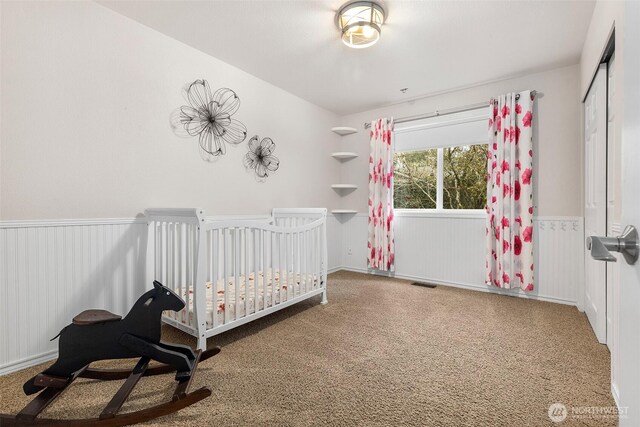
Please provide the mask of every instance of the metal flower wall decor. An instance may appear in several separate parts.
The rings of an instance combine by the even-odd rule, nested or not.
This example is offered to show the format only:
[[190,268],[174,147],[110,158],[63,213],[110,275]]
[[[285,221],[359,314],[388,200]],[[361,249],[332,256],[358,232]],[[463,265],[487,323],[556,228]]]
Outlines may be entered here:
[[260,141],[258,135],[254,135],[249,141],[249,151],[245,156],[244,163],[246,168],[254,171],[258,180],[265,180],[268,176],[270,172],[275,172],[279,167],[279,159],[272,154],[275,150],[276,146],[271,138],[265,138]]
[[197,80],[185,87],[185,97],[190,105],[184,105],[175,110],[171,118],[172,127],[177,134],[184,136],[183,130],[189,136],[198,137],[201,156],[204,160],[211,161],[217,157],[226,154],[226,144],[238,144],[246,140],[247,132],[245,125],[232,117],[238,110],[240,106],[240,99],[233,90],[226,88],[219,88],[212,95],[208,82],[204,80]]

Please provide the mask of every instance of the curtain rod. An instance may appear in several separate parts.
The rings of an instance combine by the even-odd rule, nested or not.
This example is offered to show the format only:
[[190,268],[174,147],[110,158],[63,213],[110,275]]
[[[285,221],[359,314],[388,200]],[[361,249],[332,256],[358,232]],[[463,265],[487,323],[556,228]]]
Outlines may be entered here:
[[[460,112],[469,111],[489,106],[488,102],[479,103],[473,104],[441,110],[436,110],[432,112],[424,114],[404,117],[394,120],[394,123],[401,123],[424,119],[446,115]],[[368,129],[371,127],[371,123],[367,122],[368,123],[364,123],[364,129]],[[533,96],[536,96],[537,92],[536,90],[532,90],[531,92]]]

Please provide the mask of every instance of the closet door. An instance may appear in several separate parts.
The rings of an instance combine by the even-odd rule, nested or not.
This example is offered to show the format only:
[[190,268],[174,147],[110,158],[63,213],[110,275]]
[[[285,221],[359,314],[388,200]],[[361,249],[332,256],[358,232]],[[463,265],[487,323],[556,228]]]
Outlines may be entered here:
[[[585,236],[606,236],[607,216],[607,64],[601,64],[585,100],[584,108],[585,116],[585,217]],[[607,303],[606,298],[606,262],[593,260],[589,252],[585,250],[585,311],[599,343],[606,343],[607,337],[606,310]]]

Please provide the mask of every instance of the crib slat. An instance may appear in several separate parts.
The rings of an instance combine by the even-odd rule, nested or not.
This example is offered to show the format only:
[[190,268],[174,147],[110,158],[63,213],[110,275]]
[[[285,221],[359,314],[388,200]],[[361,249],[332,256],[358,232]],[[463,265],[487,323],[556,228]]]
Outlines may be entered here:
[[244,290],[245,312],[245,317],[249,315],[249,298],[250,300],[249,283],[250,279],[249,274],[249,253],[250,255],[249,246],[249,228],[244,228],[243,232],[244,236],[244,284]]
[[286,285],[284,301],[288,298],[288,293],[289,289],[288,278],[290,258],[288,249],[289,245],[288,238],[289,240],[289,234],[285,232],[283,233],[284,249],[284,268],[282,273],[283,275],[282,284]]
[[[171,289],[175,291],[175,246],[175,223],[168,223],[168,268],[167,266],[168,273],[168,280],[164,284]],[[175,317],[176,312],[171,312],[171,317]]]
[[158,232],[158,226],[157,222],[153,222],[152,228],[153,236],[153,246],[154,244],[153,261],[152,272],[151,277],[148,277],[147,280],[155,280],[157,276],[158,268],[159,239]]
[[[288,275],[288,284],[287,291],[291,290],[292,293],[291,298],[295,297],[296,280],[295,273],[296,256],[295,249],[295,233],[290,232],[288,242],[289,246],[288,247],[289,267],[287,271]],[[289,295],[287,292],[287,299],[289,299]]]
[[[214,230],[210,230],[206,232],[207,240],[207,249],[209,264],[207,271],[208,273],[208,281],[211,285],[210,289],[205,288],[205,293],[207,297],[207,302],[211,301],[212,312],[211,316],[212,325],[217,314],[215,308],[218,301],[216,290],[217,281],[214,274],[216,270],[215,263],[216,259],[213,248],[213,240]],[[206,304],[205,308],[207,319],[209,319],[209,304]]]
[[320,243],[322,239],[322,237],[320,233],[320,227],[317,227],[316,233],[316,237],[317,237],[315,246],[316,252],[316,275],[314,279],[316,281],[314,282],[316,286],[320,286]]
[[292,248],[293,266],[293,270],[292,274],[293,278],[293,297],[296,297],[296,289],[299,296],[300,290],[299,281],[300,283],[299,272],[301,267],[300,250],[300,233],[298,232],[296,233],[292,233]]
[[309,230],[308,237],[308,244],[307,248],[308,252],[308,265],[306,270],[307,276],[307,290],[309,291],[313,289],[313,280],[314,258],[314,251],[313,251],[315,239],[314,236],[314,230]]
[[307,252],[307,232],[302,232],[301,235],[301,245],[300,243],[302,261],[301,272],[300,284],[301,290],[301,295],[307,292],[306,285],[307,287],[307,276],[306,278],[308,260],[307,257],[308,253]]
[[188,325],[193,325],[192,319],[191,310],[195,311],[195,304],[191,305],[191,292],[195,292],[196,283],[194,283],[194,265],[193,261],[194,253],[192,249],[192,242],[193,238],[192,227],[189,223],[185,225],[186,232],[186,239],[185,243],[186,257],[187,280],[185,288],[186,288],[185,303],[186,303],[185,322]]
[[[216,328],[218,325],[218,316],[217,312],[218,308],[218,296],[217,292],[218,272],[218,252],[219,234],[218,230],[210,230],[211,238],[212,253],[211,270],[211,275],[210,279],[212,283],[211,291],[212,293],[211,299],[212,303],[211,313],[212,317],[213,328]],[[216,236],[218,238],[216,241]]]
[[[173,285],[172,289],[181,297],[183,296],[183,283],[181,275],[182,271],[182,250],[181,246],[182,228],[182,223],[174,223],[173,234],[174,246],[173,264],[174,262],[172,281],[173,279]],[[171,318],[179,320],[181,313],[171,312]]]
[[167,223],[166,226],[166,275],[164,279],[164,283],[171,288],[172,268],[172,227],[172,223]]
[[261,261],[260,266],[260,270],[262,271],[263,291],[263,310],[267,308],[267,279],[266,258],[265,260],[266,254],[266,232],[262,229],[260,233],[261,243],[260,247],[262,254],[260,261]]
[[234,230],[234,239],[233,262],[234,275],[235,295],[235,313],[234,320],[239,319],[240,307],[240,294],[239,271],[240,265],[239,261],[240,255],[240,250],[239,245],[240,239],[239,232],[239,228],[235,227]]
[[[280,248],[279,244],[280,240],[280,234],[278,233],[270,232],[272,241],[271,243],[272,247],[271,256],[272,257],[271,264],[272,269],[271,278],[272,306],[276,305],[276,301],[275,297],[276,293],[276,283],[275,279],[276,271],[280,272],[279,271],[281,257],[280,256]],[[276,252],[277,254],[277,262],[276,259]],[[279,282],[277,284],[279,287]],[[278,296],[279,299],[279,293]]]
[[[294,287],[292,284],[292,274],[294,266],[293,247],[293,233],[290,232],[285,234],[285,238],[286,258],[285,257],[286,266],[285,270],[286,272],[286,278],[287,288],[286,293],[287,301],[289,298],[289,291],[295,291]],[[292,220],[292,218],[287,221],[290,228]]]
[[300,278],[301,266],[302,259],[301,258],[301,252],[300,239],[301,233],[297,232],[291,237],[294,239],[294,243],[293,247],[295,252],[293,253],[295,268],[293,274],[294,288],[294,297],[296,297],[296,288],[299,296],[301,293],[301,288],[300,284],[301,280]]
[[[279,234],[273,232],[269,232],[270,238],[270,249],[269,253],[270,263],[270,280],[269,284],[271,287],[271,296],[272,294],[271,304],[272,306],[276,304],[275,293],[276,289],[275,288],[276,284],[275,279],[276,270],[279,268],[279,250],[277,244],[279,238]],[[277,264],[276,261],[276,255],[277,257]]]
[[254,313],[258,313],[259,303],[258,297],[259,279],[259,274],[258,270],[259,260],[259,240],[260,236],[258,232],[252,230],[253,254],[252,258],[253,262],[254,291]]
[[228,267],[227,265],[228,261],[227,257],[229,253],[228,242],[230,239],[230,234],[228,239],[227,236],[227,232],[228,228],[223,229],[224,234],[223,247],[223,259],[224,283],[223,287],[224,295],[224,322],[225,324],[229,322],[229,312],[228,277]]
[[304,287],[304,277],[303,279],[304,265],[305,264],[304,257],[305,255],[303,241],[304,243],[304,232],[298,232],[298,257],[299,261],[297,282],[299,282],[298,289],[298,295],[302,295]]
[[[207,320],[209,319],[209,308],[208,301],[211,301],[211,306],[215,307],[217,300],[215,292],[216,280],[214,277],[214,270],[215,272],[214,262],[215,258],[214,253],[214,229],[204,232],[207,239],[208,267],[207,265],[207,282],[211,285],[209,290],[206,286],[204,293],[207,299],[206,300],[205,309]],[[213,312],[211,317],[215,317],[215,312]]]
[[314,229],[312,234],[313,238],[312,251],[312,259],[311,280],[312,288],[315,288],[315,277],[317,270],[317,250],[316,250],[318,242],[317,237],[317,231],[318,230]]
[[313,269],[313,234],[313,230],[309,230],[306,234],[305,241],[305,254],[306,252],[305,261],[305,293],[312,290],[312,283],[310,278],[310,274]]
[[185,296],[185,308],[183,312],[175,314],[175,318],[179,318],[182,322],[185,315],[189,315],[189,307],[186,303],[186,295],[189,291],[189,283],[186,281],[185,276],[187,270],[185,248],[184,249],[185,241],[185,224],[179,223],[177,229],[177,238],[178,250],[177,271],[178,275],[177,278],[180,288],[180,296]]
[[[182,283],[179,277],[180,268],[179,265],[180,260],[179,258],[180,254],[179,239],[181,224],[177,223],[173,223],[173,247],[172,262],[173,266],[172,285],[172,289],[177,292],[178,295],[182,296]],[[179,318],[180,314],[176,312],[172,312],[174,318]]]
[[167,265],[166,258],[166,230],[167,224],[162,222],[161,229],[161,271],[160,278],[161,276],[160,282],[165,283],[166,281],[166,269]]

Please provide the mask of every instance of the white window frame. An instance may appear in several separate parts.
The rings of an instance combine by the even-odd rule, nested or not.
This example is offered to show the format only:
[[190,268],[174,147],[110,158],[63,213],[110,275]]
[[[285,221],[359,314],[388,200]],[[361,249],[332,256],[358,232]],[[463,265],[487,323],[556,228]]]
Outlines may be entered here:
[[[394,215],[405,217],[449,217],[453,216],[463,218],[484,218],[486,214],[485,209],[445,209],[443,206],[444,164],[444,148],[477,145],[489,145],[488,136],[486,141],[481,141],[474,143],[467,143],[463,145],[440,147],[425,147],[421,149],[395,151],[395,138],[394,136],[394,149],[393,153],[411,152],[424,151],[433,149],[437,149],[436,203],[436,209],[424,209],[394,208]],[[421,125],[408,127],[399,129],[399,131],[428,127],[436,127],[477,121],[480,117],[474,116],[472,117],[458,119],[447,122],[440,122],[427,125]]]

